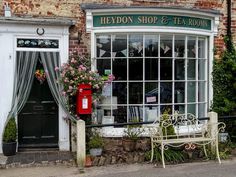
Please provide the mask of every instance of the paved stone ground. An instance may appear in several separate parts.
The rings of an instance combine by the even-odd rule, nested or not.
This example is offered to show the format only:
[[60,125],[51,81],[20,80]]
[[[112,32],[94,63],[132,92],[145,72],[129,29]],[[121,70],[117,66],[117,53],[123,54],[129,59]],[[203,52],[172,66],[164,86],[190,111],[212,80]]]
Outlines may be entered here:
[[74,165],[74,158],[72,153],[71,152],[63,151],[34,151],[30,152],[18,152],[16,155],[7,157],[0,155],[0,168],[19,167],[39,166],[41,165],[39,164],[57,164],[62,163],[66,164]]

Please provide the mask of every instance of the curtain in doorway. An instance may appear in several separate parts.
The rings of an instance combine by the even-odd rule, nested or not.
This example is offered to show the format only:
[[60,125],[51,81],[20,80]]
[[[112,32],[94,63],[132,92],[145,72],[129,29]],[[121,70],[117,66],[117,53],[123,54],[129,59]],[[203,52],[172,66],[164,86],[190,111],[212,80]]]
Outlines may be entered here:
[[11,108],[7,120],[5,123],[5,126],[9,119],[9,118],[14,117],[21,111],[27,100],[29,96],[31,89],[34,77],[34,73],[35,71],[39,53],[32,51],[17,51],[16,54],[16,58],[14,76],[13,94]]
[[59,52],[40,52],[40,56],[43,64],[43,66],[46,72],[47,82],[48,80],[49,87],[55,100],[58,105],[60,105],[63,110],[67,115],[71,119],[76,121],[76,118],[71,115],[68,110],[67,103],[68,101],[66,97],[64,96],[62,96],[63,86],[59,81],[60,75],[60,73],[55,71],[56,66],[57,67],[60,67],[60,57]]

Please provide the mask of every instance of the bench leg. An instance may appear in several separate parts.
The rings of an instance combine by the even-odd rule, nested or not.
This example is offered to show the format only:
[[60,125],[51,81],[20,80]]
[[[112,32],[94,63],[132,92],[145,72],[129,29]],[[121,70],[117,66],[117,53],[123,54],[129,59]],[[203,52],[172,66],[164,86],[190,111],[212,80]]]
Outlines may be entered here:
[[165,168],[164,155],[164,145],[165,144],[161,143],[161,150],[162,162],[163,168]]
[[204,153],[206,157],[207,159],[208,157],[206,149],[206,145],[203,145]]
[[152,139],[151,141],[151,158],[150,162],[154,161],[153,160],[154,152],[154,145]]
[[[217,141],[216,139],[215,143],[216,149],[216,153],[219,164],[221,164],[221,162],[219,154],[218,139]],[[218,138],[218,137],[217,136],[217,138]]]

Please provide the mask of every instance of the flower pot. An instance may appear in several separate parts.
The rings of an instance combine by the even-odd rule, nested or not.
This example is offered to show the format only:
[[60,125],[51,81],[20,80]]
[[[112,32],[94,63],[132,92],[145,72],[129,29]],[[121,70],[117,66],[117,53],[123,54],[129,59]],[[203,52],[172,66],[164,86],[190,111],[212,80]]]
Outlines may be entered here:
[[11,156],[16,154],[16,144],[18,143],[14,142],[8,142],[10,143],[3,142],[2,146],[3,154],[6,156]]
[[90,155],[95,156],[100,156],[102,153],[102,148],[93,148],[91,149],[90,150]]
[[92,160],[90,155],[86,155],[86,158],[85,167],[91,167],[92,165]]
[[122,143],[123,147],[124,150],[130,152],[135,150],[136,142],[136,141],[129,139],[123,139]]

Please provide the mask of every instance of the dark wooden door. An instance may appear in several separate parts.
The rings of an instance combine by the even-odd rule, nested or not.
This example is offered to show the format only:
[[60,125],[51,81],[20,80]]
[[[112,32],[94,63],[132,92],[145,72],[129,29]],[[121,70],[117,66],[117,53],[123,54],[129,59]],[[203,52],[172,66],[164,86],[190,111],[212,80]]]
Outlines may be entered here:
[[[18,133],[19,147],[58,147],[58,107],[54,100],[46,80],[41,84],[35,77],[34,79],[32,88],[28,99],[24,107],[18,116]],[[43,68],[39,61],[37,65],[37,69]]]

